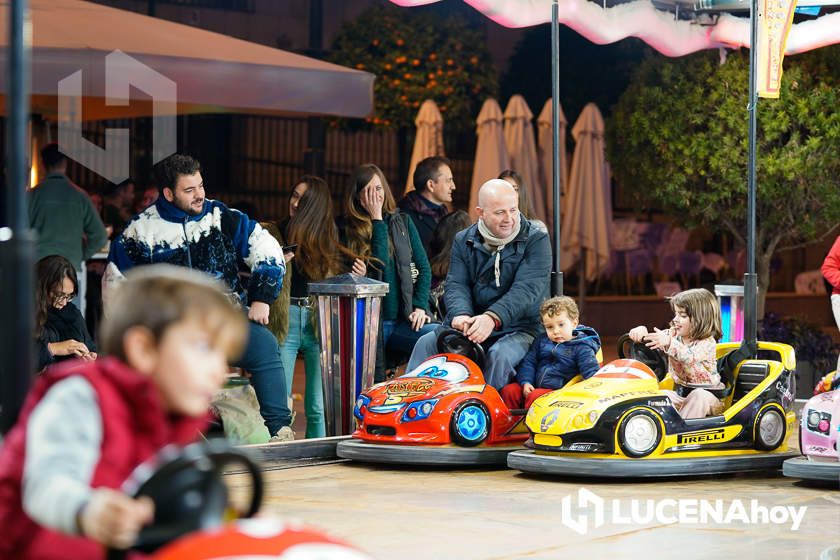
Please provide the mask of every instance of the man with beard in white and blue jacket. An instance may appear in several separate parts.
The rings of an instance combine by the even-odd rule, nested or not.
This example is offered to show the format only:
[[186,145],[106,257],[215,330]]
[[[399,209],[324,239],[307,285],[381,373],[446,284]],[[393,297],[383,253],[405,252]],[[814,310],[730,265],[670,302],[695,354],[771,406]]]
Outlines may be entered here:
[[[275,238],[246,215],[215,200],[206,199],[200,164],[190,156],[175,154],[158,163],[154,169],[161,195],[155,203],[133,218],[119,237],[112,242],[103,284],[105,295],[108,286],[121,280],[125,272],[132,267],[156,263],[166,263],[200,270],[224,281],[230,289],[233,300],[246,306],[249,322],[249,340],[243,356],[236,365],[248,371],[260,405],[260,412],[274,442],[294,440],[284,374],[276,338],[264,327],[268,323],[269,307],[279,294],[286,268],[282,250]],[[247,288],[242,285],[237,271],[242,262],[252,271]]]

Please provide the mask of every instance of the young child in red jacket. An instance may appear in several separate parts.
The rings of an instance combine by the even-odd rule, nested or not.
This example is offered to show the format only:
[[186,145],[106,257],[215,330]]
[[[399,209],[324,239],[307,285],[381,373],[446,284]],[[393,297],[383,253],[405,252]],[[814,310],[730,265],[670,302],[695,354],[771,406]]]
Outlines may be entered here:
[[[840,236],[838,236],[832,246],[825,258],[821,267],[821,272],[825,280],[829,282],[832,288],[830,299],[832,310],[838,329],[840,329]],[[840,371],[840,357],[839,355],[836,369]]]
[[218,282],[202,273],[165,264],[139,268],[115,291],[112,311],[102,324],[99,350],[110,357],[95,360],[67,362],[48,370],[36,380],[17,421],[0,448],[0,558],[56,559],[105,558],[105,547],[125,548],[133,543],[141,527],[153,519],[153,504],[147,499],[134,499],[120,492],[121,485],[137,466],[168,444],[183,445],[195,440],[207,426],[209,402],[225,380],[228,362],[243,349],[247,332],[244,315],[233,307]]

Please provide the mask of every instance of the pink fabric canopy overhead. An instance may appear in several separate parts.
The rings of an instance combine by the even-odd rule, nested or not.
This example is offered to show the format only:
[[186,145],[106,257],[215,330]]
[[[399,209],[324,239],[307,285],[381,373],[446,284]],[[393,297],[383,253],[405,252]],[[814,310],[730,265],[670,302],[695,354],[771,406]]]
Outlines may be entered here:
[[[135,93],[130,102],[109,90],[110,98],[106,104],[105,56],[119,49],[177,84],[177,113],[236,112],[278,114],[323,114],[351,117],[365,117],[373,110],[373,74],[360,71],[181,24],[81,0],[29,0],[32,29],[32,112],[53,119],[57,112],[58,82],[82,70],[83,120],[149,115],[153,112],[149,96]],[[10,0],[0,0],[0,44],[8,46],[8,16]],[[0,94],[8,91],[7,72],[0,74]],[[116,68],[135,79],[140,79],[132,68]],[[0,58],[6,66],[7,49],[2,49]]]
[[[748,19],[721,13],[714,25],[698,25],[690,21],[676,19],[672,13],[656,9],[650,0],[637,0],[604,9],[599,2],[587,0],[563,0],[558,3],[559,21],[594,43],[605,44],[616,42],[629,37],[638,37],[665,56],[681,56],[704,49],[749,47],[750,31]],[[494,21],[506,27],[527,27],[550,22],[552,0],[463,0]],[[840,42],[840,12],[836,12],[793,25],[786,44],[786,55],[804,52]],[[432,3],[440,0],[390,0],[400,6],[417,6]]]
[[517,94],[511,97],[504,113],[504,133],[505,141],[510,157],[510,164],[512,168],[520,173],[525,183],[528,198],[534,218],[546,222],[547,209],[540,179],[536,146],[532,122],[533,114],[522,96]]
[[[541,177],[544,190],[547,210],[549,216],[553,215],[553,186],[552,182],[553,174],[553,151],[552,116],[552,100],[548,99],[545,103],[537,121],[538,125],[538,145],[539,161],[541,165]],[[568,187],[568,167],[566,149],[566,128],[568,123],[560,105],[558,122],[559,126],[560,162],[560,189],[561,195],[566,194]],[[546,224],[553,235],[553,220],[549,220]],[[561,215],[566,214],[562,206],[567,198],[561,198]]]
[[416,133],[405,190],[406,193],[414,189],[413,180],[414,171],[418,163],[428,157],[445,155],[443,139],[443,119],[439,110],[434,101],[429,99],[423,102],[415,119]]
[[561,268],[565,271],[581,259],[585,258],[585,278],[590,281],[596,279],[609,263],[610,252],[609,226],[612,216],[609,193],[609,175],[604,152],[604,121],[595,103],[588,103],[571,131],[576,143],[573,159],[565,208],[566,212],[561,230],[562,252]]
[[478,198],[478,189],[486,181],[497,177],[504,170],[510,167],[510,162],[503,133],[503,115],[498,102],[494,99],[487,99],[483,104],[476,121],[477,146],[470,193],[469,212],[474,221],[477,217],[476,210]]

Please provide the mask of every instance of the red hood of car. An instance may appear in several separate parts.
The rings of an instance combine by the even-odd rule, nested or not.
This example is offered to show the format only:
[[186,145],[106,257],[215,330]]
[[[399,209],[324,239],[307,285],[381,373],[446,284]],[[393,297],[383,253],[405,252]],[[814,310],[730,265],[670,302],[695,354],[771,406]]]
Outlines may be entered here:
[[398,404],[439,397],[461,389],[466,386],[484,386],[485,382],[482,374],[476,365],[470,360],[461,356],[452,354],[432,356],[411,372],[400,377],[375,386],[364,392],[371,399],[370,406],[378,406]]
[[451,388],[453,384],[443,381],[426,378],[398,378],[385,383],[378,387],[367,392],[371,399],[370,406],[376,406],[411,402],[436,397],[442,392]]

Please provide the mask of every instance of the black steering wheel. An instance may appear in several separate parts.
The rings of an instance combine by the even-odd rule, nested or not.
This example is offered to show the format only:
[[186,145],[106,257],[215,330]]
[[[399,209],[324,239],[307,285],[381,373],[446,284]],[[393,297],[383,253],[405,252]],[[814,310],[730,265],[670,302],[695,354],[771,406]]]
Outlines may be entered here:
[[459,331],[451,328],[442,328],[437,336],[437,349],[438,353],[450,353],[460,355],[470,359],[483,371],[486,361],[485,349],[479,344],[471,341]]
[[648,366],[655,374],[660,381],[664,379],[668,372],[668,358],[663,352],[648,347],[643,343],[634,342],[629,336],[629,334],[624,334],[618,339],[617,348],[619,358],[628,358],[636,360]]
[[[250,503],[245,511],[235,511],[236,517],[251,517],[259,510],[263,495],[263,480],[259,468],[247,454],[222,438],[193,443],[183,448],[172,446],[165,448],[150,460],[137,467],[123,485],[123,492],[134,497],[147,496],[154,502],[154,519],[152,524],[142,529],[131,549],[149,553],[186,533],[220,526],[226,518],[229,506],[227,487],[222,480],[223,469],[231,465],[242,465],[251,478],[252,492]],[[108,554],[109,560],[125,558],[125,550],[110,550]]]

